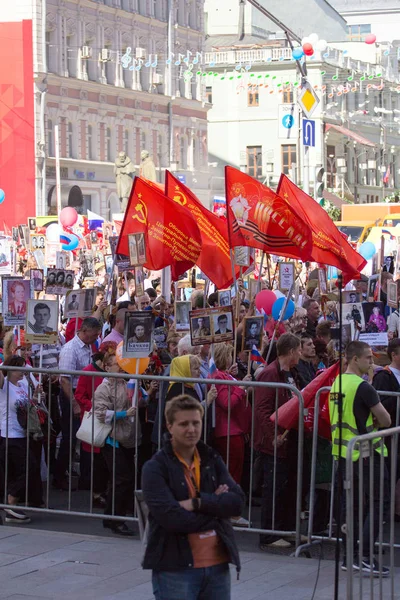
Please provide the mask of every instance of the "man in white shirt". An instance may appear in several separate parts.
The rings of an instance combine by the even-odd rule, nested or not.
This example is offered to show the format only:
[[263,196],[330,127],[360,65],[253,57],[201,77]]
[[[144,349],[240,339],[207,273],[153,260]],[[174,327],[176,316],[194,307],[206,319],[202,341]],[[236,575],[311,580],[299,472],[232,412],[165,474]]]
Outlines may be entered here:
[[[53,486],[61,489],[68,490],[68,480],[65,475],[70,463],[70,456],[74,453],[76,441],[76,433],[80,425],[80,408],[74,397],[74,393],[79,377],[66,374],[60,378],[60,388],[61,428],[62,436],[54,474]],[[59,366],[60,371],[81,371],[91,363],[92,345],[97,339],[101,331],[101,326],[98,320],[92,317],[84,318],[80,329],[73,339],[64,345],[60,353]],[[70,413],[73,409],[72,428],[72,444],[70,449]]]

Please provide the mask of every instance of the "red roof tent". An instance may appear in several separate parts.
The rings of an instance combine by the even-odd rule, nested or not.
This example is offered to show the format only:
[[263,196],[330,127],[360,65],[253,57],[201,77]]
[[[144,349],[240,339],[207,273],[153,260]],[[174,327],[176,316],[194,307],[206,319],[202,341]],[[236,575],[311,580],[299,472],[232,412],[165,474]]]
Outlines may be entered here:
[[358,143],[367,146],[371,147],[375,147],[375,144],[357,133],[350,130],[342,126],[333,124],[327,123],[325,127],[325,131],[328,132],[331,128],[345,136],[349,137]]

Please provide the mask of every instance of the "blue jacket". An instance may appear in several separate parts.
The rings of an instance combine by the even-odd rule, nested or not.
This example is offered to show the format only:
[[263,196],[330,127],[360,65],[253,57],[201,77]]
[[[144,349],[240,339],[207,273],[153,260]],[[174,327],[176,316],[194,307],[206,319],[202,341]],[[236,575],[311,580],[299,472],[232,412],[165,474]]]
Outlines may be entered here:
[[[230,517],[241,515],[245,501],[244,493],[231,477],[220,455],[210,447],[200,441],[197,445],[201,460],[201,477],[200,490],[201,506],[199,511],[191,512],[184,509],[179,505],[180,501],[188,499],[189,495],[183,467],[173,452],[169,434],[165,435],[163,448],[149,461],[144,464],[142,476],[142,490],[149,509],[149,532],[148,543],[142,564],[143,568],[164,571],[183,569],[193,566],[193,558],[187,534],[211,530],[215,530],[224,544],[231,562],[240,570],[240,561]],[[222,484],[228,485],[230,491],[216,496],[214,491]]]

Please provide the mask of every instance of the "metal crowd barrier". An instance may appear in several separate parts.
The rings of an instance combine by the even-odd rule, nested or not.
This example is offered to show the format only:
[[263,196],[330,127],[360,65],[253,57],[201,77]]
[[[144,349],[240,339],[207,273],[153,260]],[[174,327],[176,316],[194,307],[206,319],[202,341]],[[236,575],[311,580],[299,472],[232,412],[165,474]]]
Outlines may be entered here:
[[[163,383],[168,384],[175,382],[185,384],[211,384],[228,386],[228,425],[227,454],[224,458],[229,469],[229,445],[231,421],[231,387],[252,388],[248,398],[252,408],[251,432],[249,437],[250,459],[250,475],[249,490],[248,527],[240,527],[240,531],[262,534],[273,534],[279,537],[295,536],[296,548],[300,543],[300,538],[302,499],[304,404],[302,395],[296,388],[285,384],[256,382],[244,382],[237,380],[189,379],[147,375],[134,375],[107,373],[106,377],[113,380],[116,386],[118,380],[135,380],[138,389],[138,382],[159,381],[159,391]],[[278,531],[275,526],[276,496],[276,470],[279,459],[276,444],[274,444],[274,468],[272,492],[272,527],[266,531],[254,525],[257,520],[252,511],[254,450],[254,426],[256,417],[254,395],[255,389],[260,387],[264,389],[271,388],[276,389],[275,398],[275,408],[278,409],[278,393],[282,388],[299,399],[299,413],[297,439],[297,457],[293,457],[296,463],[296,510],[295,529],[290,531]],[[96,512],[93,506],[94,478],[94,449],[91,445],[90,458],[90,494],[88,510],[84,510],[73,501],[73,469],[75,446],[74,419],[71,405],[69,413],[68,469],[68,492],[65,505],[60,508],[50,508],[52,468],[51,435],[54,408],[57,404],[55,379],[70,377],[70,393],[73,397],[73,378],[83,376],[91,378],[92,399],[95,389],[95,377],[105,377],[104,372],[47,370],[38,368],[12,367],[7,370],[23,372],[29,380],[35,374],[41,379],[43,375],[48,375],[48,396],[40,401],[48,414],[46,431],[47,441],[43,445],[47,466],[47,484],[43,498],[43,506],[33,506],[29,499],[29,485],[34,474],[29,469],[30,455],[36,443],[27,436],[26,445],[25,499],[19,505],[24,512],[32,513],[36,512],[58,515],[102,519],[114,522],[138,522],[138,506],[134,506],[134,496],[140,489],[138,478],[138,464],[140,449],[138,438],[140,424],[138,410],[140,403],[136,403],[137,412],[135,418],[136,435],[134,461],[134,492],[132,498],[132,516],[118,515],[115,509],[116,481],[115,483],[116,449],[113,445],[113,465],[111,478],[112,506],[111,514],[104,515],[103,512]],[[8,428],[8,418],[10,413],[9,390],[7,390],[6,414],[7,428],[1,441],[4,473],[2,479],[4,486],[4,496],[0,487],[0,495],[4,501],[0,505],[1,510],[14,507],[8,503],[9,471],[9,455],[11,446]],[[159,417],[158,430],[158,446],[160,448],[162,425]],[[278,434],[279,420],[275,421],[274,436],[276,441]],[[207,420],[204,424],[204,439],[207,434]],[[30,428],[30,414],[28,410],[28,431]],[[0,372],[8,369],[0,365]],[[116,409],[114,393],[114,410]],[[92,441],[94,432],[92,427]]]
[[[397,479],[397,461],[399,426],[390,429],[355,437],[350,442],[347,449],[345,490],[346,494],[346,530],[347,600],[352,600],[358,596],[360,599],[375,598],[382,600],[395,599],[395,548],[400,547],[395,542],[395,498]],[[378,554],[378,567],[388,562],[389,573],[383,575],[381,567],[375,575],[371,569],[361,569],[360,560],[366,553],[366,545],[370,557]],[[383,454],[383,448],[386,443],[390,453],[390,477],[386,472],[386,460]],[[352,455],[354,450],[358,450],[367,458],[353,462]],[[384,548],[389,548],[389,561],[383,560]],[[370,531],[364,546],[364,527]],[[355,561],[359,566],[358,572],[353,567]],[[389,543],[383,541],[385,535],[389,537]],[[363,579],[369,575],[369,581]],[[358,550],[355,546],[358,539]],[[358,486],[355,484],[358,477]]]

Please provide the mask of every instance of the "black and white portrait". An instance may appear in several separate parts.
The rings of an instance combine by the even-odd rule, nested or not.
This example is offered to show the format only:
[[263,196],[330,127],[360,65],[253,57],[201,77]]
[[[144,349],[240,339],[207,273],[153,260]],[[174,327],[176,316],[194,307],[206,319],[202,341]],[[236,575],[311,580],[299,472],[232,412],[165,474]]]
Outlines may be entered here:
[[96,292],[95,288],[90,288],[92,289],[85,289],[84,300],[83,312],[89,316],[92,314],[94,306],[95,306],[95,292]]
[[111,255],[105,255],[104,258],[104,260],[106,272],[107,275],[111,275],[112,274],[113,264],[113,256]]
[[132,357],[139,358],[148,356],[152,350],[153,339],[153,327],[154,319],[152,313],[148,311],[142,311],[130,312],[128,311],[125,316],[125,322],[123,355],[126,357]]
[[[215,341],[227,341],[233,339],[233,327],[232,312],[223,312],[213,316],[213,333],[214,337]],[[224,338],[222,339],[215,339],[216,338]]]
[[343,302],[347,304],[352,304],[360,302],[360,298],[358,293],[354,290],[350,290],[348,291],[344,291],[343,294]]
[[57,342],[58,334],[58,302],[47,300],[35,300],[29,299],[28,303],[26,329],[27,339],[30,343],[44,344],[52,344]]
[[33,289],[36,293],[37,292],[43,291],[44,285],[44,271],[41,269],[31,269],[30,272],[30,277],[33,282]]
[[191,318],[190,325],[191,323],[191,338],[193,346],[204,344],[208,344],[212,343],[211,326],[210,317],[205,315]]
[[257,350],[261,352],[262,348],[263,330],[264,316],[258,316],[256,317],[245,317],[244,322],[244,333],[242,345],[242,349],[247,351],[251,351],[255,345]]
[[81,250],[79,256],[79,260],[81,269],[81,273],[82,277],[87,278],[94,278],[95,274],[93,254],[91,250]]
[[46,293],[51,294],[59,295],[63,295],[67,293],[73,287],[74,279],[74,273],[72,270],[54,269],[49,269],[47,273],[46,282]]
[[36,218],[32,217],[30,218],[28,218],[28,226],[30,231],[35,231],[36,229]]
[[387,303],[389,307],[397,309],[399,307],[398,288],[398,281],[388,281],[387,286]]
[[225,289],[218,292],[218,304],[221,306],[227,306],[231,305],[231,292],[229,289]]
[[368,301],[372,302],[375,298],[375,294],[376,286],[378,285],[379,281],[379,276],[380,275],[376,274],[370,277],[368,281],[368,286],[367,295]]
[[365,330],[365,322],[363,310],[361,303],[353,303],[343,304],[342,308],[342,312],[343,324],[351,324],[354,328],[354,332],[360,332]]
[[176,331],[189,331],[190,327],[189,320],[189,313],[191,310],[191,302],[180,302],[175,302],[175,327]]

